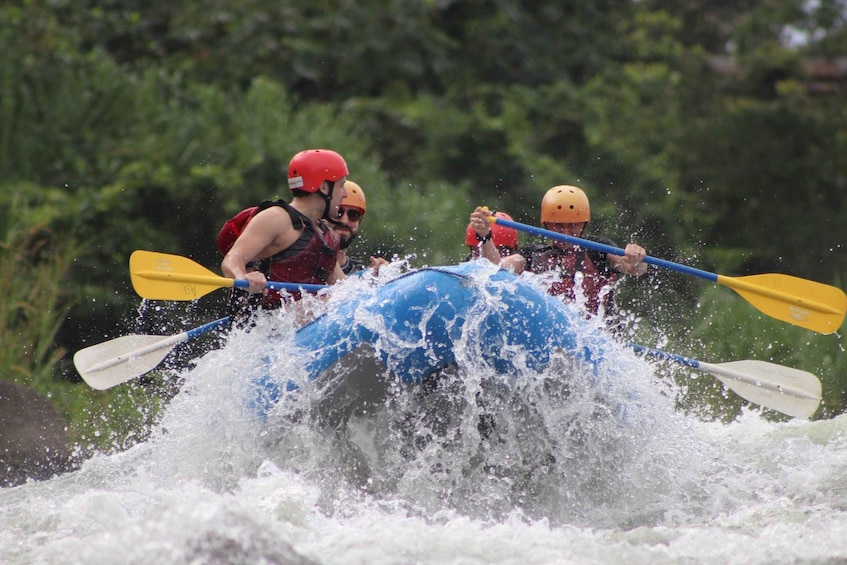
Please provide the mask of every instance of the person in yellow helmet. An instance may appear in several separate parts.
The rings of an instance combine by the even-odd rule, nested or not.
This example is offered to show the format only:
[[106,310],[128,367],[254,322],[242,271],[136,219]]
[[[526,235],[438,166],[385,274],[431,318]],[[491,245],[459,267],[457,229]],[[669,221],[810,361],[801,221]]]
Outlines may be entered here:
[[[633,243],[627,245],[623,256],[608,254],[557,240],[553,240],[549,243],[526,246],[517,253],[502,258],[491,241],[491,225],[488,218],[492,213],[485,208],[477,207],[470,217],[471,223],[482,244],[480,248],[482,256],[494,263],[521,273],[526,271],[538,274],[554,272],[558,275],[548,288],[550,294],[576,299],[579,292],[585,301],[585,307],[591,314],[608,316],[614,312],[613,290],[617,275],[621,273],[637,276],[643,275],[649,266],[643,261],[647,254],[644,248]],[[561,185],[550,188],[541,201],[541,222],[545,229],[567,235],[595,241],[614,246],[610,241],[595,237],[588,237],[583,233],[590,220],[590,202],[583,190],[576,186]]]
[[[347,251],[350,245],[359,233],[361,222],[367,211],[367,204],[365,194],[361,186],[357,183],[348,179],[344,186],[346,194],[339,205],[337,218],[330,221],[333,229],[340,239],[340,247],[338,255],[338,264],[344,274],[346,275],[365,269],[364,261],[349,255]],[[379,266],[389,263],[384,258],[371,256],[370,265],[378,273]]]

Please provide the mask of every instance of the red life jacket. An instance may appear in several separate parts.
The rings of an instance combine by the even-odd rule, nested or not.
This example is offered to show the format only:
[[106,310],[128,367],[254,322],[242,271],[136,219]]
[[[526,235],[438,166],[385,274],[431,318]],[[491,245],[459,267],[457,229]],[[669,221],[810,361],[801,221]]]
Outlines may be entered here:
[[[222,255],[228,253],[251,219],[259,212],[272,206],[280,206],[288,212],[294,229],[302,230],[297,240],[289,247],[274,255],[249,264],[250,268],[263,272],[269,281],[289,282],[309,284],[326,284],[337,263],[337,256],[340,246],[340,237],[321,220],[316,225],[307,217],[281,200],[275,201],[264,201],[259,205],[243,210],[224,224],[217,237],[217,243]],[[263,295],[262,305],[266,308],[277,308],[285,301],[278,291],[268,290]],[[302,297],[299,292],[289,292],[293,300],[298,300]]]
[[587,311],[596,316],[601,310],[606,316],[614,312],[614,300],[613,291],[616,275],[605,261],[605,256],[600,253],[592,254],[577,246],[564,249],[551,246],[533,248],[527,256],[522,253],[527,260],[527,270],[537,274],[553,271],[558,272],[560,279],[552,283],[548,289],[548,293],[555,296],[563,295],[572,301],[576,299],[575,289],[577,273],[581,275],[582,281],[581,286],[582,294],[585,298]]

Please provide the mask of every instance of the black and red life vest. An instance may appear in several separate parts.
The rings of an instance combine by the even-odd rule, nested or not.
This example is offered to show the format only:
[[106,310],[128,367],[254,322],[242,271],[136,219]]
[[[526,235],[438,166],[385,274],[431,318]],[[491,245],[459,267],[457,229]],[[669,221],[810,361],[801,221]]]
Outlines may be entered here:
[[[241,211],[223,225],[217,237],[217,244],[221,253],[226,255],[252,218],[261,211],[272,206],[280,206],[288,212],[294,229],[302,231],[296,242],[286,249],[274,255],[249,264],[250,268],[261,271],[269,281],[288,282],[310,284],[327,284],[330,276],[336,266],[340,242],[339,236],[321,220],[317,224],[282,200],[264,201],[258,205]],[[279,292],[269,290],[264,295],[262,305],[266,308],[279,307],[284,301]],[[293,301],[301,298],[299,292],[291,292]]]
[[589,250],[576,246],[561,248],[549,245],[541,246],[529,246],[521,252],[527,261],[525,270],[538,274],[557,271],[559,278],[548,287],[548,293],[557,296],[563,296],[571,300],[576,300],[576,279],[581,277],[581,292],[585,299],[586,310],[595,315],[602,311],[607,316],[614,312],[614,298],[613,293],[616,275],[607,261],[605,253]]

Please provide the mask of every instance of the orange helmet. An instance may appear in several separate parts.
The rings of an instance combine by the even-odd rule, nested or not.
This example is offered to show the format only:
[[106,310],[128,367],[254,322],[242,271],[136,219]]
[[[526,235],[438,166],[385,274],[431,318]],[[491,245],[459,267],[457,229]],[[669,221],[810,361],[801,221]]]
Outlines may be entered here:
[[[518,245],[518,235],[517,230],[496,224],[491,224],[491,230],[493,243],[498,247],[508,247],[512,249],[517,249]],[[476,238],[476,233],[471,224],[469,224],[466,230],[466,246],[476,246],[479,242]],[[512,217],[505,213],[501,212],[495,212],[494,216],[498,218],[502,218],[506,220],[513,221]]]
[[342,206],[359,208],[364,216],[366,212],[366,200],[365,195],[361,187],[356,183],[348,179],[344,185],[346,195],[339,205]]
[[299,152],[291,159],[288,170],[288,184],[291,191],[298,190],[309,192],[317,192],[323,181],[335,181],[350,174],[345,161],[337,152],[324,149],[312,149]]
[[590,208],[588,199],[584,192],[578,187],[566,185],[553,186],[547,191],[542,200],[541,209],[541,223],[581,223],[590,221]]

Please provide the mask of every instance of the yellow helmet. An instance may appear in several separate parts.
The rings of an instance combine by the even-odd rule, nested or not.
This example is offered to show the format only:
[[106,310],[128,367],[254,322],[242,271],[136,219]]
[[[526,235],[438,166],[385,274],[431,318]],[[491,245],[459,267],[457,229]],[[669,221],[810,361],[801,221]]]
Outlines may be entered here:
[[366,211],[366,199],[362,188],[356,183],[348,179],[344,185],[345,190],[347,194],[341,202],[339,206],[355,207],[360,209],[363,216]]
[[553,186],[547,191],[542,200],[541,209],[541,223],[581,223],[590,221],[590,208],[588,199],[585,193],[578,187],[566,185]]

